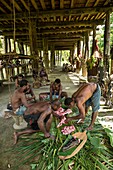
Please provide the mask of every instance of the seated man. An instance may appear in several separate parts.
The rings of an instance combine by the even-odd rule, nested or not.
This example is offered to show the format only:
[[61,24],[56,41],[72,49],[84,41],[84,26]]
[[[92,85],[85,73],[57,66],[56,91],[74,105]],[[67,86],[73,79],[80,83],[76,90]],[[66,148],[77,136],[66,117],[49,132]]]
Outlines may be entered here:
[[39,75],[41,79],[41,82],[45,80],[45,81],[49,81],[48,76],[44,67],[42,67],[40,71]]
[[[36,98],[34,93],[32,89],[30,84],[28,82],[27,89],[25,92],[26,97],[28,101],[32,101],[32,100],[36,101]],[[20,81],[25,79],[23,75],[21,74],[19,74],[16,79],[15,82],[16,89],[18,89],[20,86]]]
[[66,101],[63,103],[70,108],[73,108],[76,102],[76,106],[78,107],[79,111],[79,115],[71,117],[69,117],[65,120],[68,122],[72,120],[81,119],[82,123],[84,121],[85,117],[85,116],[88,111],[89,106],[93,107],[92,108],[92,119],[90,124],[88,128],[86,129],[88,130],[92,130],[94,123],[98,114],[98,111],[100,107],[100,100],[101,94],[101,90],[99,85],[94,83],[87,83],[83,85],[72,95],[72,98],[68,98],[64,100]]
[[16,76],[15,81],[15,89],[19,88],[20,87],[19,82],[24,79],[24,76],[22,74],[18,74],[20,75]]
[[58,100],[64,97],[67,98],[67,93],[62,91],[62,87],[60,79],[56,79],[55,81],[51,83],[50,88],[50,93],[40,93],[39,96],[39,100],[43,100],[49,97],[50,98],[50,102],[51,101],[57,98]]
[[28,104],[27,99],[25,93],[29,88],[29,84],[27,80],[21,80],[20,83],[20,87],[14,91],[14,92],[11,99],[11,103],[14,113],[18,115],[23,115],[23,114],[26,109],[26,108],[31,106],[31,104]]
[[18,115],[23,115],[23,116],[25,120],[31,127],[30,129],[27,129],[21,132],[15,132],[14,134],[14,138],[15,142],[14,142],[16,145],[19,136],[23,134],[30,134],[36,132],[40,131],[39,130],[43,132],[45,137],[47,138],[49,137],[54,138],[50,135],[49,131],[51,126],[52,118],[52,110],[51,106],[49,102],[41,102],[41,101],[37,103],[32,104],[28,104],[25,95],[24,91],[25,92],[27,90],[28,82],[27,80],[22,80],[20,83],[20,88],[16,90],[15,91],[13,95],[12,94],[12,99],[11,103],[13,108],[14,113]]

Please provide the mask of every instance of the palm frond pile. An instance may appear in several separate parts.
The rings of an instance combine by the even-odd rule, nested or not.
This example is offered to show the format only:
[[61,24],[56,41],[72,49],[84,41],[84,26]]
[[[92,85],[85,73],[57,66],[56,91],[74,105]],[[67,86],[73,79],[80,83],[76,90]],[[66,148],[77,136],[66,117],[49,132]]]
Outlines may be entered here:
[[[51,133],[55,135],[56,137],[54,141],[50,139],[45,139],[43,134],[40,132],[27,137],[25,136],[20,138],[18,144],[13,149],[14,152],[18,153],[18,157],[16,165],[14,168],[17,169],[21,166],[25,164],[29,164],[30,165],[32,170],[113,170],[113,131],[109,129],[104,129],[98,121],[95,123],[94,130],[87,132],[87,140],[85,144],[81,150],[75,155],[71,158],[70,159],[62,160],[59,157],[60,154],[63,154],[65,156],[70,155],[76,148],[76,146],[67,150],[63,153],[62,148],[72,137],[72,135],[63,135],[60,128],[56,128],[56,122],[54,121],[52,125],[51,132]],[[89,123],[89,118],[87,117],[84,124],[75,126],[76,129],[74,133],[84,131],[84,130]]]

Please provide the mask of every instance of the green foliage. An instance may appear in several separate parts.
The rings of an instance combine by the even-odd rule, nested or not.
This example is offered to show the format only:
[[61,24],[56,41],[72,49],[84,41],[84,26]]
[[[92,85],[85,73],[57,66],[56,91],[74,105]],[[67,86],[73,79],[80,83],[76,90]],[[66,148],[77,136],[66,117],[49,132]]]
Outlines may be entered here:
[[86,61],[87,67],[88,69],[92,69],[93,67],[94,66],[95,66],[96,61],[97,63],[97,58],[93,57],[95,56],[93,55]]
[[[66,136],[62,134],[60,129],[55,127],[57,126],[58,120],[54,119],[54,121],[52,124],[51,133],[55,135],[55,140],[49,139],[45,139],[43,134],[41,132],[39,133],[34,134],[30,136],[24,136],[20,138],[17,145],[13,148],[12,152],[14,152],[18,155],[17,160],[15,167],[13,167],[13,170],[16,169],[16,170],[22,166],[22,165],[27,164],[31,166],[31,170],[72,170],[85,170],[112,170],[113,168],[112,157],[113,159],[113,153],[112,140],[110,146],[109,137],[113,136],[113,135],[111,135],[112,132],[107,129],[103,129],[103,127],[97,121],[95,124],[94,130],[90,131],[87,132],[87,136],[88,138],[86,143],[84,146],[76,155],[69,159],[65,160],[60,160],[58,156],[60,154],[61,154],[62,149],[61,148],[73,137],[70,135]],[[80,131],[82,132],[88,126],[89,122],[89,116],[88,114],[83,125],[77,125],[75,124],[76,129],[75,132]],[[75,148],[71,148],[71,149],[65,152],[62,152],[63,155],[71,154]]]

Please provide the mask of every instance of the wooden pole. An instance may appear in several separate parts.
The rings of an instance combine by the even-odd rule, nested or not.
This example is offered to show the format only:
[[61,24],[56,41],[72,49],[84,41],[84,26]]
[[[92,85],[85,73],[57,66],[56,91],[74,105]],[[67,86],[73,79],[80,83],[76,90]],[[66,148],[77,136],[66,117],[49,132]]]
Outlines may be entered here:
[[110,14],[109,10],[106,14],[105,28],[104,41],[104,65],[107,72],[109,73],[109,66],[110,52]]

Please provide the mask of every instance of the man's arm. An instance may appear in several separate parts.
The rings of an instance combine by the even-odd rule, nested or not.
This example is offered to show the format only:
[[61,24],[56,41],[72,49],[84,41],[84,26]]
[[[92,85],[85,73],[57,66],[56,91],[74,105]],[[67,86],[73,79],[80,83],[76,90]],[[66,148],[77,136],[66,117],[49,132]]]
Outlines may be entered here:
[[62,89],[62,85],[60,85],[59,94],[59,99],[61,97]]
[[50,101],[52,101],[52,97],[53,87],[53,83],[51,83],[50,88]]
[[42,113],[41,114],[39,118],[37,124],[38,122],[39,129],[44,133],[45,137],[50,137],[50,133],[46,131],[48,130],[45,128],[45,124],[44,121],[47,116],[51,114],[51,108],[49,108]]
[[24,93],[22,93],[20,98],[22,103],[25,107],[29,107],[33,104],[28,104],[26,97]]

